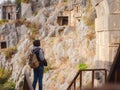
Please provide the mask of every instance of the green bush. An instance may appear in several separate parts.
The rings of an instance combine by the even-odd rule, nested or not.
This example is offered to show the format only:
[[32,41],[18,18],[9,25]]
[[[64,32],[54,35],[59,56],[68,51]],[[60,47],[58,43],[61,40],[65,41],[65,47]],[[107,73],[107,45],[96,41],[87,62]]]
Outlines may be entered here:
[[45,67],[44,69],[44,73],[45,73],[50,70],[50,67]]
[[3,84],[7,81],[11,74],[11,71],[9,70],[5,70],[5,68],[0,68],[0,84]]
[[6,83],[2,85],[1,83],[0,85],[0,90],[15,90],[15,83],[11,81],[7,82]]
[[15,83],[12,81],[8,81],[3,85],[3,89],[6,90],[14,90],[15,88]]
[[78,66],[79,70],[82,70],[87,69],[87,65],[85,64],[79,64]]
[[0,90],[14,90],[15,88],[15,83],[12,81],[8,81],[8,79],[9,79],[11,75],[11,71],[10,70],[6,70],[6,69],[2,67],[1,69],[0,67]]
[[56,69],[49,66],[46,67],[44,67],[44,73],[48,72],[50,70]]

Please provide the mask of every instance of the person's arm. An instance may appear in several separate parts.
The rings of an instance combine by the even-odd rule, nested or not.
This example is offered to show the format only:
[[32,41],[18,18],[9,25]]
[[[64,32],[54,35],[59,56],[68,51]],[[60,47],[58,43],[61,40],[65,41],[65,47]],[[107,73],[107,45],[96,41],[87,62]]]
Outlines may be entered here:
[[43,50],[41,48],[39,51],[39,57],[42,62],[44,59],[45,59]]

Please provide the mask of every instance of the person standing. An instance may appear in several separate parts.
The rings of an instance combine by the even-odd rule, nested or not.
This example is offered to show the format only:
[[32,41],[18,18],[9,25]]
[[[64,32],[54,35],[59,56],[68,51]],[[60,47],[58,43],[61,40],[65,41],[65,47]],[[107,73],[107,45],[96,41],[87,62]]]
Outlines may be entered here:
[[43,50],[42,49],[40,46],[40,40],[34,40],[33,42],[33,46],[31,52],[32,54],[34,52],[35,53],[37,58],[40,63],[38,67],[37,68],[33,68],[34,75],[33,79],[34,78],[32,85],[34,89],[35,90],[36,88],[37,81],[38,81],[39,89],[40,90],[42,90],[43,89],[42,82],[44,70],[44,65],[40,62],[43,61],[45,59]]

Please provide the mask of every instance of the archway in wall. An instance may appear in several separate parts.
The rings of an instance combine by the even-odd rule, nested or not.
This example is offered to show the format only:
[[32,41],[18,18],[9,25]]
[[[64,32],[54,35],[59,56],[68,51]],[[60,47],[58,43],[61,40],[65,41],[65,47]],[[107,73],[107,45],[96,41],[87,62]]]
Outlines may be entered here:
[[97,18],[95,19],[95,23],[96,39],[96,60],[97,62],[101,62],[103,63],[98,66],[96,67],[102,67],[100,68],[104,67],[110,69],[110,67],[112,63],[114,58],[119,45],[120,45],[120,0],[91,0],[92,5],[95,7],[97,14]]

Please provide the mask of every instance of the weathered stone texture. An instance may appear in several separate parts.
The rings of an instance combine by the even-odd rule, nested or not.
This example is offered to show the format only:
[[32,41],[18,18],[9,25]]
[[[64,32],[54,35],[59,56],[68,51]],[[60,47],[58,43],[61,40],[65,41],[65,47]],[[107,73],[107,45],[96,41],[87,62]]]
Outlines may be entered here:
[[97,16],[98,17],[105,15],[108,13],[108,5],[102,1],[103,2],[98,3],[100,4],[95,7],[96,8]]
[[100,17],[95,20],[96,25],[95,26],[95,30],[98,31],[111,30],[120,30],[120,15],[107,15]]
[[103,0],[106,1],[108,3],[109,7],[109,13],[114,14],[120,14],[120,0]]
[[100,47],[100,45],[96,47],[98,48],[100,48],[96,50],[100,53],[97,53],[96,58],[99,60],[104,61],[108,61],[112,62],[114,58],[114,57],[116,54],[118,47],[116,46],[109,46],[111,47],[103,46],[102,45]]
[[96,8],[97,16],[99,17],[104,15],[115,14],[120,14],[120,0],[115,0],[117,1],[111,0],[103,0],[99,3],[100,4],[95,7]]
[[110,44],[115,45],[116,44],[120,44],[120,31],[112,31],[110,32],[109,33],[109,39],[110,37],[109,41],[110,39]]
[[[116,46],[116,44],[119,44],[120,43],[120,31],[106,31],[106,32],[97,32],[96,36],[97,35],[97,39],[96,39],[96,42],[98,45],[113,46],[113,45]],[[117,46],[119,46],[117,45]]]
[[31,4],[27,4],[23,3],[21,5],[22,12],[21,13],[22,17],[27,18],[28,18],[33,15],[32,14]]
[[102,1],[104,0],[91,0],[92,4],[95,6],[101,2]]

